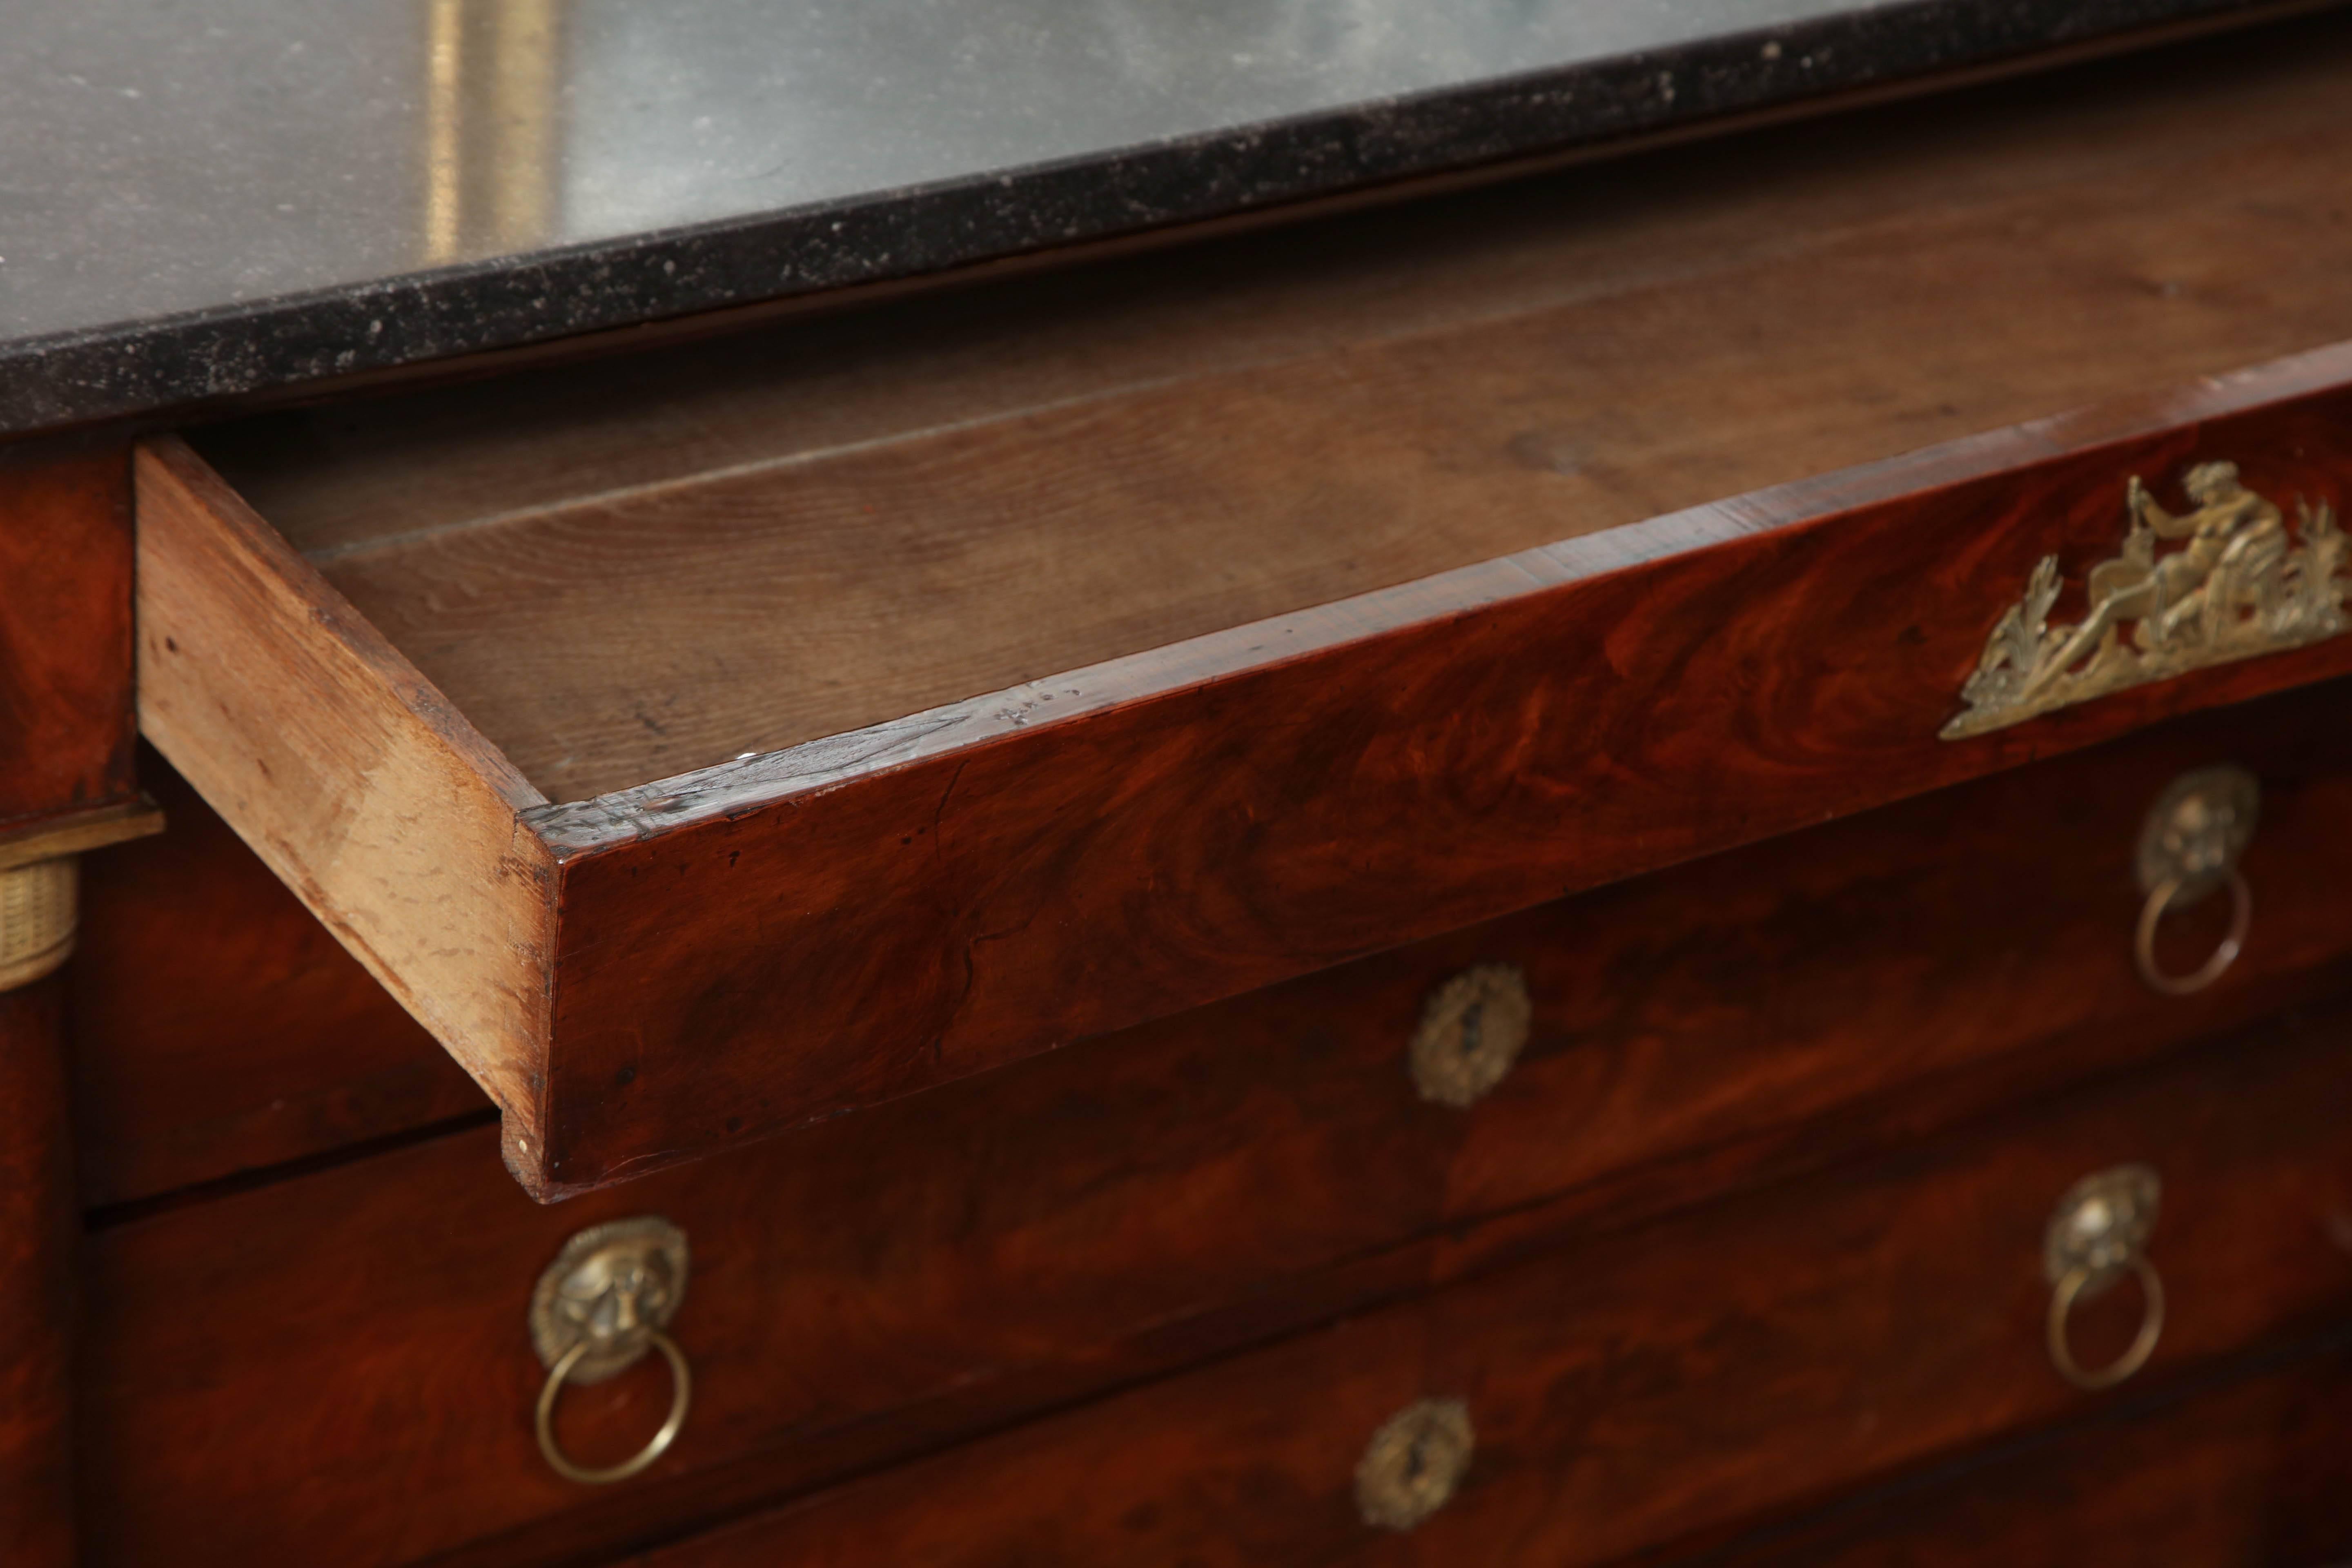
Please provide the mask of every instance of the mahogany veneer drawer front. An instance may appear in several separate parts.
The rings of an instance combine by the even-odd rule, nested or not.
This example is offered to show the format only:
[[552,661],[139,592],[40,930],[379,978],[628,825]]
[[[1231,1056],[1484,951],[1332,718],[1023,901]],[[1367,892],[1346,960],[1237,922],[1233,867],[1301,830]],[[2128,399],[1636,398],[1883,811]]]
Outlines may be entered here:
[[2261,1356],[2233,1374],[2105,1410],[2087,1420],[1895,1482],[1801,1520],[1778,1521],[1704,1550],[1641,1559],[1685,1568],[1853,1568],[1895,1563],[1922,1568],[2077,1568],[2087,1563],[2198,1564],[2200,1568],[2332,1568],[2352,1559],[2352,1486],[2347,1486],[2345,1454],[2352,1450],[2352,1354],[2340,1330],[2314,1345]]
[[[1547,896],[2072,747],[2158,716],[2352,668],[2352,641],[2335,637],[2190,672],[1968,740],[1945,739],[1959,692],[2006,602],[2040,626],[2036,559],[2118,550],[2124,481],[2231,453],[2263,491],[2331,495],[2352,353],[2329,352],[2135,417],[2147,433],[2093,441],[2079,419],[1600,536],[883,727],[575,805],[551,805],[184,447],[141,457],[142,721],[169,755],[474,1070],[506,1113],[509,1163],[537,1192],[591,1184]],[[2324,513],[2297,553],[2315,624],[2336,625],[2337,553]]]
[[[2203,1032],[2342,984],[2347,931],[2336,891],[2352,876],[2352,743],[2333,684],[2176,721],[2129,738],[1641,879],[1136,1029],[548,1211],[525,1201],[498,1172],[488,1129],[106,1229],[92,1252],[90,1466],[110,1552],[129,1563],[184,1537],[215,1542],[223,1560],[299,1551],[346,1563],[399,1563],[505,1531],[572,1542],[798,1489],[931,1443],[1834,1157],[1887,1148],[2019,1094],[2152,1058]],[[534,1447],[528,1417],[545,1375],[522,1329],[537,1270],[579,1228],[650,1210],[684,1228],[694,1283],[674,1330],[696,1373],[684,1435],[651,1474],[598,1498],[559,1479]],[[2224,761],[2262,780],[2264,816],[2241,862],[2258,916],[2240,963],[2196,997],[2159,996],[2133,971],[2131,931],[2146,899],[2130,872],[2143,812],[2175,776]],[[1429,1008],[1469,973],[1515,975],[1530,1006],[1525,1041],[1465,1106],[1426,1099]],[[663,1368],[651,1362],[620,1383],[564,1393],[563,1441],[596,1461],[628,1454],[659,1421]],[[1507,1044],[1508,1006],[1437,1032],[1440,1064]],[[2167,926],[2189,968],[2221,926],[2211,906]],[[274,1440],[229,1451],[197,1439],[267,1409]]]
[[[198,438],[254,505],[170,440],[139,458],[142,723],[179,769],[470,1070],[503,1110],[512,1167],[541,1196],[595,1185],[1565,894],[2352,667],[2352,640],[2332,636],[2350,352],[2333,350],[2168,395],[2145,390],[2352,334],[2341,225],[2262,226],[2336,198],[2346,52],[2319,45],[2203,64],[2168,86],[1846,129],[1862,158],[1797,140],[1737,180],[1706,157],[1646,165],[1664,191],[1596,232],[1597,204],[1517,199],[1394,266],[1394,324],[1347,312],[1255,260],[1213,309],[1137,302],[1119,319],[1055,322],[1051,284],[983,346],[931,345],[937,307],[843,318],[719,379],[625,370],[486,416],[460,392]],[[2150,213],[2213,208],[2231,225],[2168,228],[2164,262],[2197,289],[2143,284]],[[1978,728],[2111,686],[2096,700],[1979,733]],[[2073,237],[2056,258],[2017,238],[2048,227]],[[2000,431],[1898,458],[1929,434]],[[2087,398],[2106,412],[2019,425]]]
[[[2086,1396],[2054,1373],[2044,1344],[2053,1288],[2043,1258],[2053,1210],[2083,1176],[2143,1162],[2161,1179],[2160,1205],[2144,1251],[2167,1302],[2151,1375],[2352,1308],[2352,1257],[2339,1242],[2352,1193],[2352,1154],[2341,1133],[2352,1104],[2352,1066],[2338,1010],[2298,1042],[2238,1042],[2131,1083],[2070,1098],[1882,1163],[1745,1198],[1609,1243],[1536,1261],[874,1478],[642,1560],[666,1568],[740,1563],[1491,1562],[1596,1563],[2078,1409]],[[2147,1305],[2120,1285],[2066,1325],[2085,1360],[2116,1353]],[[1400,1413],[1418,1411],[1415,1444],[1375,1440]]]
[[[1213,1014],[1268,1054],[1354,1017],[1369,1050],[1399,1049],[1428,994],[1451,976],[1486,963],[1522,965],[1535,1002],[1535,1036],[1509,1093],[1489,1101],[1481,1120],[1504,1119],[1564,1040],[1586,1056],[1647,1035],[1708,1042],[1711,1049],[1817,1055],[1823,1092],[1853,1095],[1921,1064],[2063,1035],[2155,1046],[2275,1005],[2352,938],[2333,914],[2330,889],[2352,882],[2336,824],[2351,818],[2335,686],[2160,726],[2144,740],[2095,749],[2075,765],[1994,779],[1645,879],[1502,925],[1475,928],[1303,993],[1296,1008]],[[152,767],[144,780],[170,816],[172,833],[91,856],[87,865],[76,991],[78,1099],[86,1200],[104,1205],[448,1121],[482,1105],[460,1070],[362,973],[175,775]],[[2138,818],[2170,777],[2221,762],[2251,768],[2266,793],[2248,871],[2257,897],[2255,934],[2225,983],[2186,1003],[2164,1004],[2132,977],[2126,943],[2142,900],[2129,866]],[[2218,937],[2225,900],[2164,921],[2164,962],[2191,970]],[[1739,1102],[1710,1089],[1707,1115],[1736,1125]],[[1654,1090],[1642,1118],[1601,1118],[1653,1131]],[[1779,1121],[1794,1101],[1759,1106],[1759,1122]]]

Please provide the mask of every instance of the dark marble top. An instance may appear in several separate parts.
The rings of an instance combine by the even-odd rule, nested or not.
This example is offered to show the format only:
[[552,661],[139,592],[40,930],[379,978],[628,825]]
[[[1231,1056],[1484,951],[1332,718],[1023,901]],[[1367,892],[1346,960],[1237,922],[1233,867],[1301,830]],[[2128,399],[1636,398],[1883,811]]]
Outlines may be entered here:
[[1990,59],[2199,14],[2252,9],[2245,0],[9,0],[0,58],[0,433],[158,410],[315,379],[892,277],[1493,160]]

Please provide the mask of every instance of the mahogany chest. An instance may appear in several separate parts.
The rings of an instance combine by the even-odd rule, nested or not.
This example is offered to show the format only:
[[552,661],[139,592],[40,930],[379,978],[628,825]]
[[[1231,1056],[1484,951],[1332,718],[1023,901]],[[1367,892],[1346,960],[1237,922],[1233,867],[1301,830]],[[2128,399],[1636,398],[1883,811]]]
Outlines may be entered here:
[[2352,19],[2322,14],[1809,118],[1748,122],[1288,215],[603,340],[0,446],[0,1536],[13,1563],[409,1564],[2324,1563],[2352,1555]]

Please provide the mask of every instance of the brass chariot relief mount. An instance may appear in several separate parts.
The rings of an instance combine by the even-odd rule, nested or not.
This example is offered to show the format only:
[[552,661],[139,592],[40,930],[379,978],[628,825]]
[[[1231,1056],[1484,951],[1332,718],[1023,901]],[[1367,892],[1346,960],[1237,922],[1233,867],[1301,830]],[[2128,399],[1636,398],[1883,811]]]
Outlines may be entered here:
[[[2292,539],[2280,507],[2240,484],[2235,464],[2216,460],[2193,467],[2181,482],[2195,509],[2177,516],[2159,507],[2135,475],[2126,488],[2126,534],[2121,554],[2093,568],[2085,580],[2091,613],[2077,626],[2051,626],[2046,619],[2063,587],[2056,555],[2044,556],[2033,569],[2023,597],[2005,612],[1962,689],[1963,710],[1939,731],[1948,741],[1977,735],[2104,695],[2200,668],[2321,641],[2344,630],[2346,537],[2329,506],[2296,502],[2300,522]],[[2186,541],[2181,548],[2159,555],[2158,541]]]

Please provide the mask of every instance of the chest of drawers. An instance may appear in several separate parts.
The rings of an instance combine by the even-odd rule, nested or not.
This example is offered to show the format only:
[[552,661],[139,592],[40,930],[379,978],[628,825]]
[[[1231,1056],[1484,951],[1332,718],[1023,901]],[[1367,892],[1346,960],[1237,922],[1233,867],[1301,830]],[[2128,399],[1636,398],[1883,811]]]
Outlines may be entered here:
[[[2263,1448],[2265,1420],[2336,1430],[2352,1256],[2347,1147],[2352,808],[2342,510],[2352,493],[2352,229],[2342,209],[2352,26],[2326,15],[1838,115],[773,319],[724,321],[601,357],[526,353],[452,377],[0,447],[0,540],[24,563],[73,557],[81,599],[9,597],[0,875],[82,861],[72,963],[5,993],[11,1081],[49,1131],[20,1142],[1,1222],[22,1244],[0,1354],[19,1390],[0,1457],[26,1561],[398,1563],[1769,1562],[1913,1551],[2011,1563],[2045,1514],[2074,1561],[2120,1561],[2188,1496],[2220,1562],[2318,1561],[2352,1542],[2319,1436]],[[2270,1465],[2295,1500],[2278,1534],[2236,1503]],[[75,931],[70,874],[52,889],[28,976]]]

